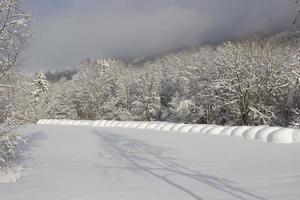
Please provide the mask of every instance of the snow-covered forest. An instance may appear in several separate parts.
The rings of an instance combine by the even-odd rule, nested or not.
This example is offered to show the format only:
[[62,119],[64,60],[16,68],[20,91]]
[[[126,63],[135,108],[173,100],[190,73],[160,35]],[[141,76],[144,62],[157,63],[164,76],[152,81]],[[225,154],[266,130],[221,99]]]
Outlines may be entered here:
[[[116,59],[87,59],[81,62],[70,81],[63,74],[59,80],[47,80],[46,76],[41,72],[33,76],[11,71],[2,78],[2,82],[11,85],[5,91],[12,97],[10,101],[11,119],[32,122],[45,118],[55,119],[106,120],[164,121],[190,123],[230,125],[274,125],[288,127],[298,127],[300,120],[300,87],[299,48],[300,42],[298,34],[281,33],[271,36],[258,36],[239,41],[227,41],[221,44],[204,46],[178,51],[159,57],[134,63],[126,63]],[[48,72],[48,76],[52,75]]]

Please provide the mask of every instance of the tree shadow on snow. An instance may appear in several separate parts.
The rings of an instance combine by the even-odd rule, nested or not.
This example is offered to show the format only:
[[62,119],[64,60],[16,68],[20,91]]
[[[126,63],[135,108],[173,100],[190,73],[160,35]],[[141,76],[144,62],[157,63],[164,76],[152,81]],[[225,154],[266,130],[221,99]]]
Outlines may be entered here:
[[[204,199],[191,189],[189,189],[187,185],[171,179],[172,176],[181,176],[186,180],[195,181],[200,184],[204,184],[218,191],[231,196],[236,199],[245,200],[249,199],[262,200],[266,199],[256,195],[243,188],[236,186],[235,182],[211,175],[205,174],[182,165],[172,157],[167,154],[169,150],[154,146],[138,140],[122,135],[94,130],[95,134],[99,137],[99,146],[105,151],[100,155],[102,157],[104,153],[118,163],[118,166],[97,166],[100,171],[101,168],[131,170],[135,171],[140,170],[147,173],[173,187],[189,195],[196,200],[202,200]],[[125,166],[119,166],[123,164],[127,165]]]

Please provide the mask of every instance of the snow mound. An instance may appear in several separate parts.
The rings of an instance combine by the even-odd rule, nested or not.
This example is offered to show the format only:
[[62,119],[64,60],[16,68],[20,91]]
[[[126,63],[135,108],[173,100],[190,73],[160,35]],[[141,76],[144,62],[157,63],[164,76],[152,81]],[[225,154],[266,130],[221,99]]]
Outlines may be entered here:
[[155,130],[165,132],[192,133],[190,134],[202,134],[223,135],[239,137],[266,142],[279,143],[293,143],[300,142],[300,129],[286,128],[281,127],[259,126],[252,127],[250,126],[220,126],[216,125],[194,124],[180,124],[164,122],[160,122],[154,121],[149,122],[127,121],[129,122],[121,121],[109,121],[105,120],[91,121],[65,120],[42,119],[44,120],[38,120],[37,124],[42,125],[56,125],[83,126],[106,127],[131,128],[138,129]]

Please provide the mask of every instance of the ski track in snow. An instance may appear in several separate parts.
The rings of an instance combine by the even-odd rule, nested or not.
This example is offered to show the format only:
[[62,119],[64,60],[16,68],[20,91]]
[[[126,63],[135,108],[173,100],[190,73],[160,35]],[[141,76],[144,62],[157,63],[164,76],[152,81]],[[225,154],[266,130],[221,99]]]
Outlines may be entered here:
[[34,199],[51,200],[118,200],[205,200],[209,199],[220,200],[263,200],[267,199],[274,200],[300,200],[300,144],[276,144],[253,141],[240,138],[223,137],[214,135],[215,132],[223,131],[225,135],[232,132],[237,136],[248,130],[248,134],[252,136],[250,128],[236,128],[233,132],[230,127],[217,128],[214,126],[204,129],[212,134],[162,134],[162,131],[148,130],[144,128],[148,126],[175,130],[189,133],[194,132],[198,133],[201,128],[193,126],[180,125],[166,127],[167,125],[130,122],[109,122],[111,126],[119,124],[125,127],[136,127],[131,129],[119,128],[104,128],[88,125],[96,122],[75,122],[87,126],[49,125],[35,125],[18,130],[28,142],[28,148],[24,148],[24,157],[27,167],[23,178],[15,183],[0,183],[0,200],[30,200]]

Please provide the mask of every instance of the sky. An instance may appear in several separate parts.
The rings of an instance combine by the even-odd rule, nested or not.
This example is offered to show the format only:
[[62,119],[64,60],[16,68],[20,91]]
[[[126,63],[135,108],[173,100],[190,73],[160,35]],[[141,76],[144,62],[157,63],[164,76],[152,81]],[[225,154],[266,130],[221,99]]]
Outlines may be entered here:
[[178,48],[195,46],[207,43],[239,38],[258,33],[269,33],[291,29],[293,18],[298,10],[294,0],[25,0],[25,7],[34,17],[33,36],[28,50],[24,53],[22,66],[31,71],[40,70],[51,70],[56,69],[60,70],[74,66],[86,58],[116,57],[128,60],[162,54]]

